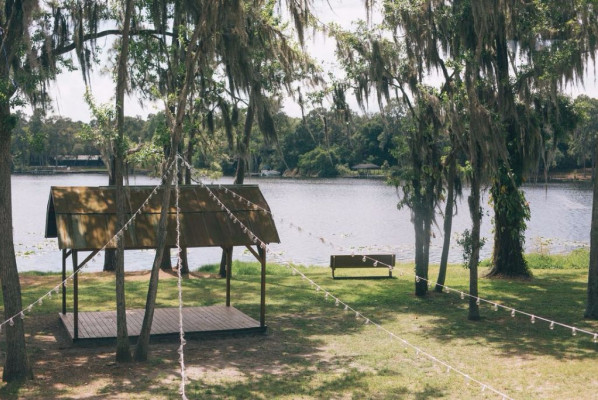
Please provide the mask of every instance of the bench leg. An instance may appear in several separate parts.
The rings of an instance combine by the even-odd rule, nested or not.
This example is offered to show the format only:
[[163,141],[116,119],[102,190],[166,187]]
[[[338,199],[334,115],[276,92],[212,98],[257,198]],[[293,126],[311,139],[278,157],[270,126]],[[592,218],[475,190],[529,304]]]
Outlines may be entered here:
[[334,268],[331,268],[332,272],[332,278],[335,279],[335,274],[334,276],[335,270]]

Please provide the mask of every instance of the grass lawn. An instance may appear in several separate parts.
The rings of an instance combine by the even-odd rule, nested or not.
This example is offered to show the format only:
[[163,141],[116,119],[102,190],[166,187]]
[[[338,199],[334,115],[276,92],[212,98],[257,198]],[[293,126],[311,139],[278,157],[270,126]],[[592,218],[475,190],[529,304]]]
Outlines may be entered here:
[[[428,360],[389,335],[338,307],[284,267],[269,265],[267,293],[267,335],[239,336],[188,341],[184,351],[188,377],[187,396],[194,399],[494,399],[500,397]],[[476,322],[467,321],[467,302],[456,293],[444,294],[431,293],[425,299],[413,296],[412,264],[401,264],[394,270],[398,279],[367,279],[331,280],[329,268],[301,267],[302,271],[320,285],[373,321],[452,366],[516,399],[595,399],[598,392],[598,345],[588,336],[557,327],[553,331],[542,320],[532,324],[524,316],[511,317],[508,311],[482,306],[483,320]],[[176,341],[164,341],[152,344],[148,363],[115,364],[112,346],[76,347],[71,345],[58,322],[61,296],[55,295],[27,315],[26,325],[28,348],[36,380],[22,384],[0,384],[0,399],[48,399],[179,399],[179,367]],[[588,252],[555,259],[544,256],[530,257],[530,263],[543,268],[535,270],[532,281],[480,279],[480,296],[534,314],[592,331],[598,331],[598,321],[583,320],[586,272],[577,258],[586,256]],[[232,304],[254,318],[259,318],[259,278],[257,265],[237,264],[233,267]],[[184,281],[184,298],[186,306],[224,304],[225,281],[210,274],[216,269],[208,268]],[[80,306],[82,311],[114,309],[113,276],[105,273],[84,273],[80,281]],[[34,301],[60,281],[58,274],[33,274],[21,276],[25,306]],[[127,308],[143,308],[149,273],[132,273],[127,276]],[[161,277],[158,302],[160,307],[176,306],[176,278],[166,274]],[[455,264],[449,268],[447,286],[466,291],[468,270]],[[339,276],[369,274],[373,271],[346,270],[337,272]],[[431,267],[431,276],[436,277],[436,267]]]

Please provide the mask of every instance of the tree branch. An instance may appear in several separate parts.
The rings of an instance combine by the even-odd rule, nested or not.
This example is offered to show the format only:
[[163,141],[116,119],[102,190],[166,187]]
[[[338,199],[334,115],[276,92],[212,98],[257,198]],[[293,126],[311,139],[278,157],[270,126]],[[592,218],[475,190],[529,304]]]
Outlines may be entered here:
[[[121,35],[123,30],[117,29],[113,29],[111,30],[107,30],[91,34],[84,35],[83,40],[84,42],[97,39],[108,36],[113,35]],[[141,29],[131,30],[129,34],[133,36],[146,35],[156,35],[156,34],[172,36],[172,32],[162,32],[161,30]],[[75,42],[71,42],[73,43],[52,50],[52,56],[58,56],[70,52],[76,48]]]

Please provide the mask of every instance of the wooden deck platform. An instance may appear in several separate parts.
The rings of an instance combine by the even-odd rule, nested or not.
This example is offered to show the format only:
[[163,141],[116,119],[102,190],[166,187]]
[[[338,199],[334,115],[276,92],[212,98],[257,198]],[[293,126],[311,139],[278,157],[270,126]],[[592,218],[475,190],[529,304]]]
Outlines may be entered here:
[[[228,307],[223,304],[203,307],[183,307],[183,320],[185,335],[190,337],[222,333],[264,332],[267,327],[261,327],[259,322],[233,307]],[[116,311],[107,311],[103,312],[78,312],[79,323],[78,338],[74,339],[74,318],[73,313],[59,314],[60,318],[70,337],[74,342],[104,340],[115,340],[117,331],[116,324]],[[178,308],[155,308],[151,337],[179,335],[179,321]],[[140,335],[145,309],[127,310],[127,325],[129,337],[134,340]]]

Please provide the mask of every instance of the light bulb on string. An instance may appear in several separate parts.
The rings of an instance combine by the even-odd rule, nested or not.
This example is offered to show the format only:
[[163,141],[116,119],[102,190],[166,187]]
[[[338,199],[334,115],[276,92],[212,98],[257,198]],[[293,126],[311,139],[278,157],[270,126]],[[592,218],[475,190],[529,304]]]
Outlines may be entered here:
[[480,298],[478,298],[480,297],[476,298],[476,305],[479,306],[480,304]]
[[553,321],[551,321],[549,327],[550,330],[554,330],[554,328],[555,322]]
[[378,261],[374,261],[373,266],[376,267],[377,267],[378,263]]
[[598,334],[594,334],[593,337],[593,341],[594,343],[598,343]]
[[344,307],[344,311],[348,311],[348,305],[345,305]]
[[511,312],[511,317],[515,317],[516,312],[515,309],[512,309]]
[[25,317],[25,315],[23,311],[21,311],[19,315],[21,319],[24,319]]
[[418,276],[417,275],[415,280],[417,284],[418,283],[420,282],[420,277]]
[[460,292],[460,297],[462,300],[466,297],[465,296],[464,292]]
[[450,292],[450,288],[446,286],[443,288],[445,293],[449,294]]
[[31,303],[27,308],[27,312],[31,312],[33,307],[33,306]]
[[498,311],[498,306],[495,302],[493,305],[493,309],[494,311]]
[[358,312],[355,313],[355,318],[358,319],[359,319],[360,313]]
[[574,326],[572,329],[572,336],[576,336],[577,332],[576,328]]
[[340,301],[339,301],[338,297],[335,301],[335,306],[338,306]]
[[15,325],[14,324],[13,318],[10,318],[9,323],[9,324],[11,327]]
[[366,256],[363,256],[362,258],[362,262],[364,262],[365,264],[366,260]]
[[325,294],[325,299],[328,299],[329,294],[327,291]]
[[535,323],[535,316],[533,315],[532,314],[530,322],[533,324]]

